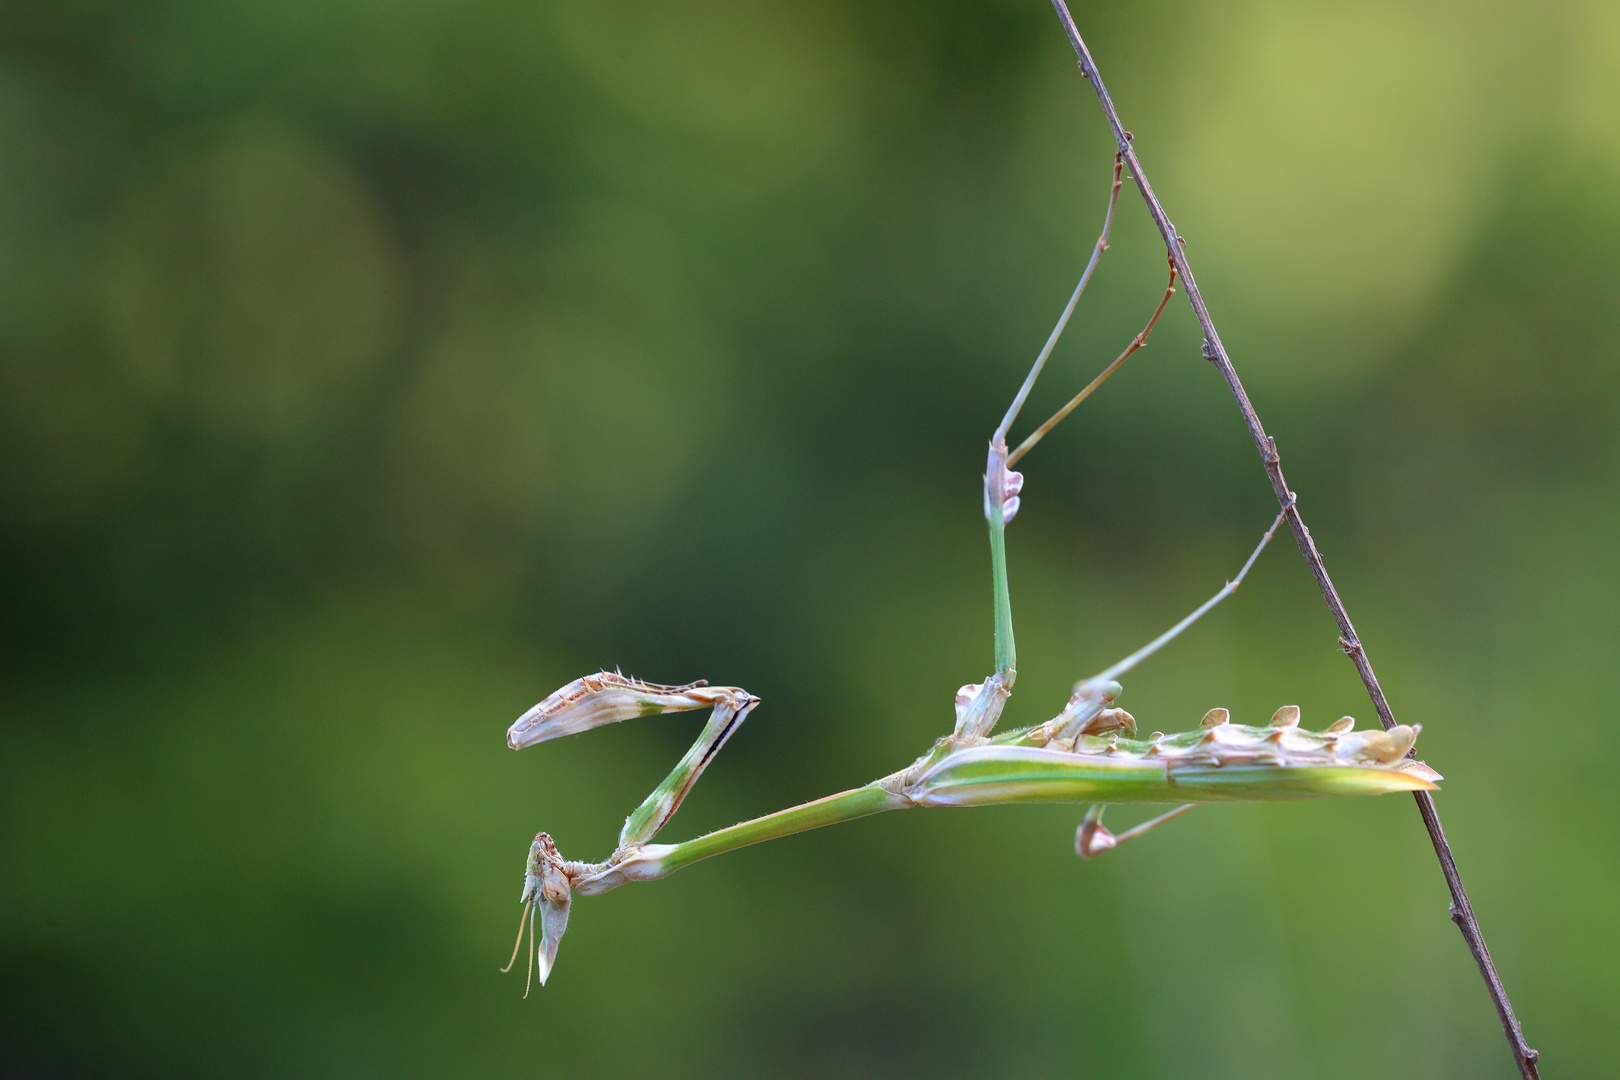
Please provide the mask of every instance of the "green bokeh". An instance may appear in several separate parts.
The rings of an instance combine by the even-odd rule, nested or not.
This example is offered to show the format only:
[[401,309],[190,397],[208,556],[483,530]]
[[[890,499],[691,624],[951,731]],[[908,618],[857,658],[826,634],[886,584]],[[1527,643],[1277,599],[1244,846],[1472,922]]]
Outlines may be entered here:
[[[977,490],[985,440],[1064,301],[1100,227],[1112,144],[1045,0],[187,2],[61,1],[0,7],[0,893],[0,1070],[19,1076],[1511,1077],[1515,1073],[1409,798],[1210,808],[1091,864],[1069,854],[1078,807],[896,813],[766,845],[577,905],[551,984],[531,997],[495,970],[510,949],[527,840],[544,827],[570,858],[596,859],[702,721],[669,717],[511,754],[504,727],[548,690],[597,667],[744,686],[765,699],[668,830],[675,839],[861,782],[903,764],[950,726],[952,692],[991,666],[989,562]],[[1609,3],[1248,3],[1074,6],[1389,694],[1446,781],[1438,802],[1503,977],[1551,1076],[1603,1076],[1620,964],[1620,784],[1609,761],[1619,629],[1620,17]],[[1027,460],[1024,508],[1008,539],[1021,671],[1009,723],[1043,720],[1085,676],[1157,634],[1231,575],[1275,510],[1246,433],[1179,297],[1144,352]],[[1307,572],[1284,540],[1229,603],[1129,678],[1124,702],[1147,729],[1182,730],[1216,704],[1251,724],[1294,702],[1311,726],[1370,710]],[[1163,249],[1128,185],[1110,250],[1024,422],[1055,408],[1136,333],[1163,288]]]

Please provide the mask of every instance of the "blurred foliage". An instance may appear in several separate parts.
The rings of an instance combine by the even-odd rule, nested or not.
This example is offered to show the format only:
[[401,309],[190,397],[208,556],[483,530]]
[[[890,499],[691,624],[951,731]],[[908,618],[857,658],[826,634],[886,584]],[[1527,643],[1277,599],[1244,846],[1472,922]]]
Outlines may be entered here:
[[[765,700],[669,831],[677,838],[861,782],[904,763],[950,724],[950,695],[991,663],[988,564],[977,490],[984,441],[1063,302],[1100,226],[1112,147],[1043,0],[566,2],[59,0],[0,7],[0,853],[0,1062],[8,1075],[1510,1077],[1513,1068],[1411,805],[1403,798],[1209,810],[1090,865],[1068,854],[1078,807],[889,815],[768,845],[578,905],[551,985],[528,1001],[503,977],[527,840],[543,826],[571,858],[601,857],[620,821],[690,740],[697,719],[632,725],[514,756],[501,743],[509,719],[563,681],[596,667],[744,685]],[[1402,720],[1426,725],[1420,749],[1448,778],[1439,803],[1489,940],[1531,1039],[1557,1076],[1600,1076],[1617,992],[1620,786],[1606,756],[1620,600],[1613,555],[1620,473],[1620,14],[1604,2],[1078,4],[1075,8]],[[1171,623],[1231,574],[1275,508],[1236,412],[1179,300],[1146,350],[1035,453],[1010,553],[1022,668],[1009,723],[1044,719],[1070,686]],[[1148,728],[1181,729],[1216,704],[1250,720],[1297,701],[1311,723],[1370,712],[1307,574],[1285,541],[1269,552],[1239,596],[1131,678],[1125,702]],[[1119,350],[1159,297],[1163,252],[1129,186],[1111,249],[1026,417],[1038,421]]]

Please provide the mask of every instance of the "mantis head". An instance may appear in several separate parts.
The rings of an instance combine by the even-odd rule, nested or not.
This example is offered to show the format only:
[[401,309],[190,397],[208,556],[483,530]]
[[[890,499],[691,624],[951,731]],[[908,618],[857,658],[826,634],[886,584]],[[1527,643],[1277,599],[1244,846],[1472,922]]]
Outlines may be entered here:
[[[528,853],[522,896],[523,912],[520,916],[519,932],[511,960],[502,972],[510,969],[522,944],[525,920],[528,925],[531,943],[529,974],[531,980],[538,960],[540,985],[545,985],[554,964],[560,940],[567,927],[572,891],[564,863],[552,838],[542,831],[535,838]],[[535,922],[538,914],[540,926],[538,939],[535,933]],[[529,984],[526,978],[525,998],[528,994]]]

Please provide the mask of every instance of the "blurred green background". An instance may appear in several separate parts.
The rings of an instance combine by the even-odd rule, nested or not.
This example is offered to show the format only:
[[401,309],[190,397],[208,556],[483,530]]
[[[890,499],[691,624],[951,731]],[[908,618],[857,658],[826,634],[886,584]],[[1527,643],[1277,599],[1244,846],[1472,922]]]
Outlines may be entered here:
[[[759,847],[578,904],[550,986],[522,1001],[521,974],[504,976],[528,839],[545,827],[569,858],[603,858],[622,819],[693,738],[700,716],[625,725],[513,755],[503,729],[553,687],[595,668],[745,686],[765,699],[665,835],[675,840],[887,773],[950,727],[952,692],[991,669],[989,568],[978,486],[985,440],[1072,288],[1102,219],[1112,147],[1046,0],[540,2],[412,0],[19,0],[0,8],[0,853],[0,1064],[9,1076],[1511,1077],[1515,1073],[1410,798],[1209,809],[1092,864],[1070,853],[1078,806],[892,814]],[[1616,486],[1620,478],[1620,9],[1607,2],[1194,2],[1074,7],[1401,720],[1425,725],[1418,750],[1448,778],[1438,802],[1502,975],[1551,1077],[1599,1076],[1620,995],[1613,657],[1620,632]],[[1049,717],[1071,685],[1164,629],[1230,576],[1276,509],[1247,436],[1179,295],[1145,351],[1027,460],[1025,507],[1009,538],[1021,677],[1009,724]],[[1297,702],[1310,726],[1371,711],[1297,552],[1282,540],[1234,599],[1129,678],[1123,702],[1147,729],[1182,730],[1218,704],[1250,723]],[[1068,397],[1139,329],[1163,288],[1163,249],[1128,185],[1110,250],[1017,434]]]

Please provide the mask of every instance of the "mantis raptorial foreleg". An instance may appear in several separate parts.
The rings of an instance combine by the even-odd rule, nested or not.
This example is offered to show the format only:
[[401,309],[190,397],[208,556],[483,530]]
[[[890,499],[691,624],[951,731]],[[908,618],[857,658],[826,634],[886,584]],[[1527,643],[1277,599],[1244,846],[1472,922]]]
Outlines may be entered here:
[[[704,680],[680,686],[653,685],[615,672],[577,678],[529,710],[509,728],[507,739],[513,749],[632,718],[711,707],[711,717],[694,743],[668,776],[626,820],[620,835],[617,851],[638,848],[654,837],[676,810],[708,764],[760,700],[736,687],[709,687]],[[531,975],[538,956],[541,984],[545,985],[566,925],[573,888],[567,864],[560,858],[550,837],[541,832],[530,847],[522,898],[531,938]],[[522,919],[512,958],[502,972],[510,969],[522,944],[524,924]],[[538,910],[543,934],[536,940],[534,922]]]
[[[995,670],[989,677],[956,692],[954,727],[911,765],[864,785],[675,844],[652,843],[728,738],[760,701],[745,690],[697,683],[667,687],[605,672],[569,683],[524,714],[507,733],[513,749],[627,719],[704,708],[713,710],[699,737],[669,775],[626,820],[613,853],[601,864],[564,861],[548,833],[538,833],[530,847],[525,869],[519,937],[506,971],[515,963],[526,921],[531,939],[530,970],[547,982],[575,895],[595,895],[631,881],[656,880],[698,860],[759,842],[884,811],[920,806],[967,806],[1023,802],[1093,802],[1076,835],[1076,850],[1085,858],[1140,835],[1202,802],[1296,799],[1434,788],[1440,774],[1407,757],[1417,733],[1415,726],[1356,732],[1349,717],[1318,733],[1298,728],[1299,709],[1285,705],[1264,728],[1231,724],[1225,709],[1210,710],[1196,730],[1138,740],[1135,718],[1112,705],[1122,690],[1117,679],[1179,635],[1238,587],[1293,505],[1292,499],[1264,535],[1235,578],[1183,620],[1136,652],[1077,685],[1063,710],[1043,724],[999,735],[994,732],[1017,676],[1004,531],[1019,510],[1023,478],[1009,467],[1143,345],[1174,287],[1175,274],[1147,326],[1105,371],[1011,454],[1005,439],[1104,251],[1122,175],[1118,154],[1104,225],[1078,286],[990,442],[982,498],[991,541],[995,627]],[[1101,824],[1103,805],[1117,802],[1180,803],[1181,807],[1114,837]]]

